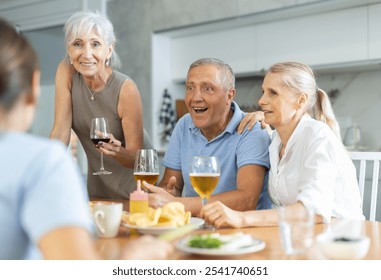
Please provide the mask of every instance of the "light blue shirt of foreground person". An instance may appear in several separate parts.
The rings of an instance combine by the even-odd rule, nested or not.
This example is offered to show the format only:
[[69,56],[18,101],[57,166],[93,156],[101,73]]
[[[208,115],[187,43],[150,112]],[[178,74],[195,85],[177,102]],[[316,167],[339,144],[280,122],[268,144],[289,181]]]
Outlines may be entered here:
[[0,259],[38,259],[42,258],[36,243],[46,234],[60,227],[74,226],[83,228],[92,233],[93,228],[88,207],[88,198],[83,180],[80,176],[79,172],[66,152],[64,146],[58,142],[18,132],[0,133],[0,221]]
[[[233,116],[226,128],[220,135],[210,141],[204,136],[199,128],[195,127],[190,114],[187,114],[178,121],[173,132],[166,152],[162,164],[167,168],[175,170],[181,170],[184,182],[182,197],[189,197],[198,196],[191,186],[189,175],[189,167],[192,157],[201,155],[208,156],[215,156],[219,159],[220,165],[220,178],[217,186],[213,194],[216,194],[237,189],[237,177],[238,169],[245,165],[260,165],[270,169],[269,158],[269,152],[270,138],[266,130],[261,129],[260,123],[256,123],[251,131],[246,130],[241,135],[235,130],[243,118],[245,113],[241,111],[238,105],[233,101],[231,107],[234,112]],[[268,170],[266,172],[263,188],[256,209],[268,209],[273,207],[269,197],[267,188],[268,174]]]

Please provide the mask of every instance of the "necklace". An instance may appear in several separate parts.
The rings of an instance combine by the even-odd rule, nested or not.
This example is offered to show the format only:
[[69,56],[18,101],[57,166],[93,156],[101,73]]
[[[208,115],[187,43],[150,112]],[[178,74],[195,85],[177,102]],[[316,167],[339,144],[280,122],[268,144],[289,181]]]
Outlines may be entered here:
[[85,85],[87,89],[91,96],[90,98],[92,101],[96,99],[95,98],[94,95],[98,92],[95,91],[94,93],[92,92],[91,91],[85,82]]
[[[87,89],[91,96],[90,99],[91,101],[95,100],[95,99],[94,95],[100,91],[98,91],[92,92],[85,82],[84,83]],[[103,82],[105,86],[106,84],[106,82],[108,78],[107,73],[106,74],[104,81]]]

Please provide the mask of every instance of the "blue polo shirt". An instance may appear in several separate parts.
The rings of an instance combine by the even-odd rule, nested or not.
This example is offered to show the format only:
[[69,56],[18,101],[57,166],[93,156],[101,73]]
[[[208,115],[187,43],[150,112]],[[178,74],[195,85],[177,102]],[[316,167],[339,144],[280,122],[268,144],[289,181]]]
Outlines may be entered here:
[[[251,164],[264,166],[268,169],[270,168],[269,157],[269,152],[270,138],[267,132],[261,128],[257,122],[251,131],[246,130],[241,135],[236,131],[237,127],[243,118],[245,114],[234,101],[231,107],[234,112],[233,116],[226,128],[220,135],[210,141],[203,135],[200,129],[195,126],[189,113],[182,117],[177,123],[173,132],[165,155],[162,164],[167,168],[181,171],[183,176],[184,184],[182,195],[184,197],[198,196],[191,186],[189,175],[189,167],[192,157],[201,155],[208,156],[216,156],[220,162],[220,177],[219,182],[213,194],[216,194],[237,189],[237,174],[240,167]],[[267,187],[268,175],[268,170],[266,174],[261,195],[256,209],[267,209],[272,208],[272,204],[268,195]]]

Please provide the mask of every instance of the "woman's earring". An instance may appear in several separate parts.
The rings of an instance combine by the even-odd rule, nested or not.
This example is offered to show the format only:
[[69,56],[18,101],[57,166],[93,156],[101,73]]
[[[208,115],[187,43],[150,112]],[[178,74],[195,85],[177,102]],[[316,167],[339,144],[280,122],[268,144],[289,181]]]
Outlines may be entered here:
[[108,58],[106,58],[105,63],[108,67],[110,64],[110,59]]
[[73,64],[72,61],[71,57],[69,57],[70,64]]

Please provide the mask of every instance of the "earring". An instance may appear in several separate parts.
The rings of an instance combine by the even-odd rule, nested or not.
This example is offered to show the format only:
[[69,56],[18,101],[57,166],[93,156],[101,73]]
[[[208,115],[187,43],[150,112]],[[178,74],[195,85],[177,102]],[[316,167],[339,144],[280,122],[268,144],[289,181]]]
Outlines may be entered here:
[[70,64],[73,64],[72,61],[71,57],[69,57]]
[[110,60],[112,59],[106,58],[105,63],[108,67],[110,64]]

